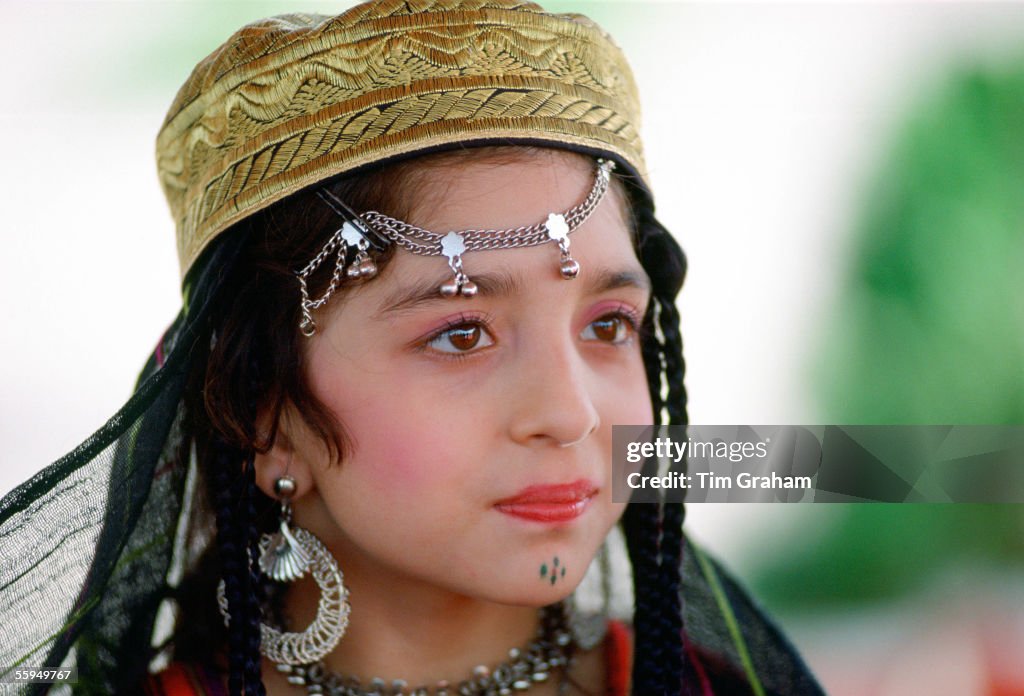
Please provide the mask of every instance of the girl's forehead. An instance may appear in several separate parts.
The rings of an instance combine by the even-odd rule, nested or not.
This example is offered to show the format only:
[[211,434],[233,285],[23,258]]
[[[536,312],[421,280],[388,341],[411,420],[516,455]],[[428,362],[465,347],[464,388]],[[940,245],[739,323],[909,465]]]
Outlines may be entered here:
[[435,231],[494,228],[505,229],[542,222],[549,213],[565,210],[579,202],[593,184],[594,169],[593,160],[574,153],[550,150],[520,155],[476,158],[466,157],[456,162],[423,167],[410,181],[410,222]]

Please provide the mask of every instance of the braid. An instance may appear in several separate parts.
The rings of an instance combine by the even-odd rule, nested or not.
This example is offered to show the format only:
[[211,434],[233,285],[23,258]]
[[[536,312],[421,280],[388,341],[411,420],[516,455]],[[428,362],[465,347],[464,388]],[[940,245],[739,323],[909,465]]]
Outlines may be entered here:
[[675,425],[685,425],[688,421],[686,408],[687,396],[684,384],[685,364],[682,352],[682,343],[679,325],[679,312],[673,302],[662,300],[659,321],[661,332],[664,338],[663,355],[668,392],[665,407],[669,416],[669,423]]
[[[661,547],[661,586],[664,593],[665,608],[659,615],[663,621],[662,629],[669,636],[679,636],[679,639],[666,641],[666,690],[670,693],[688,694],[693,680],[685,677],[686,663],[683,656],[684,629],[680,588],[682,551],[684,540],[682,532],[685,514],[681,493],[670,490],[664,504]],[[684,384],[685,363],[683,359],[678,310],[672,301],[662,301],[659,322],[664,343],[662,354],[664,362],[667,387],[666,409],[670,425],[686,425],[688,421],[686,410],[686,394]],[[679,468],[686,472],[686,459]]]
[[239,551],[237,528],[234,522],[233,503],[236,497],[233,493],[237,487],[232,480],[230,470],[238,461],[231,456],[230,448],[218,441],[213,446],[216,495],[217,539],[221,560],[221,574],[224,582],[229,614],[228,625],[229,672],[229,693],[234,694],[242,693],[243,678],[241,664],[243,638],[239,618],[243,615],[242,582],[240,575],[242,566]]
[[244,671],[246,691],[247,696],[264,696],[265,690],[261,677],[260,645],[261,639],[261,631],[260,626],[262,619],[260,590],[262,586],[258,564],[255,562],[259,555],[259,540],[260,534],[256,524],[255,498],[256,493],[254,460],[250,457],[246,463],[244,484],[245,489],[246,519],[245,535],[248,558],[253,560],[248,565],[249,588],[245,596],[247,624],[244,628],[246,637]]
[[653,300],[644,318],[641,329],[643,338],[641,345],[641,350],[645,367],[654,418],[656,426],[661,422],[661,415],[664,405],[662,398],[662,376],[661,347],[657,339],[655,325],[658,320],[656,316],[659,303]]
[[[632,691],[638,694],[661,694],[665,676],[662,655],[665,645],[658,626],[661,601],[658,566],[660,523],[658,506],[645,501],[636,500],[628,505],[623,516],[622,525],[633,573],[634,587],[634,624],[635,638]],[[659,423],[663,405],[661,384],[662,366],[656,327],[657,302],[652,302],[643,322],[643,338],[641,349],[646,370],[655,423]],[[653,469],[657,462],[652,459],[644,463],[644,469]]]
[[[627,506],[623,524],[634,575],[636,644],[632,681],[632,693],[658,696],[689,694],[694,680],[686,673],[683,646],[685,635],[680,590],[684,511],[680,494],[669,491],[662,505],[636,501]],[[675,241],[656,221],[651,206],[642,204],[635,209],[639,233],[638,255],[651,280],[654,291],[650,309],[645,319],[642,349],[656,425],[664,424],[663,413],[669,425],[685,425],[687,421],[681,337],[679,327],[679,314],[674,302],[685,275],[685,258]]]
[[236,695],[264,694],[264,689],[260,677],[259,644],[259,603],[255,594],[254,569],[249,561],[253,534],[255,530],[251,489],[254,485],[252,459],[248,457],[241,476],[234,475],[242,455],[215,436],[211,444],[216,494],[217,542],[219,548],[229,616],[228,631],[229,693]]
[[627,507],[622,520],[622,525],[633,573],[634,591],[634,630],[635,640],[632,679],[632,693],[661,696],[664,679],[664,667],[661,653],[664,647],[664,642],[659,634],[657,623],[660,602],[657,540],[659,523],[657,506],[646,502],[632,502]]

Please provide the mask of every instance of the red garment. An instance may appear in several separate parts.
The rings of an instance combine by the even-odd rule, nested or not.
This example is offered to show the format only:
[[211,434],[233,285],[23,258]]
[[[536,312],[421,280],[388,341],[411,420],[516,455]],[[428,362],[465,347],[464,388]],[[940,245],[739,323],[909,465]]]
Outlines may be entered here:
[[628,696],[631,671],[632,645],[632,636],[630,630],[624,623],[612,620],[608,624],[608,632],[606,636],[604,645],[607,671],[606,679],[608,696]]
[[[143,690],[147,696],[229,696],[223,675],[210,667],[187,663],[175,662],[159,673],[150,676]],[[607,672],[607,696],[628,696],[631,662],[631,635],[627,625],[617,621],[609,621],[607,633],[604,644]]]
[[145,696],[229,696],[225,679],[220,673],[211,667],[191,663],[175,662],[159,673],[149,676],[144,686]]

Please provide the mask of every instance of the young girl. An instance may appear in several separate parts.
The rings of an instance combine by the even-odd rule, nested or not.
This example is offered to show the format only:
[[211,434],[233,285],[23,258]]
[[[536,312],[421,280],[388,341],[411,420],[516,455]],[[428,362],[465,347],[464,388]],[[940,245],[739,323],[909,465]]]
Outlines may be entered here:
[[[0,520],[4,540],[68,539],[53,513],[68,510],[89,543],[15,567],[3,589],[22,629],[1,663],[75,666],[82,692],[424,694],[820,693],[800,659],[736,585],[682,536],[683,508],[678,502],[632,503],[611,498],[612,425],[686,422],[681,343],[674,300],[686,270],[682,251],[654,217],[638,131],[639,103],[626,61],[606,34],[580,15],[556,15],[514,0],[389,0],[362,4],[336,17],[288,15],[245,26],[198,66],[175,99],[158,139],[159,174],[177,226],[186,307],[156,349],[129,404],[83,446],[2,501]],[[579,608],[571,597],[595,557],[605,558],[615,525],[621,526],[631,567],[635,610],[627,623]],[[44,605],[26,589],[57,573],[70,591]],[[614,585],[604,562],[605,595]]]

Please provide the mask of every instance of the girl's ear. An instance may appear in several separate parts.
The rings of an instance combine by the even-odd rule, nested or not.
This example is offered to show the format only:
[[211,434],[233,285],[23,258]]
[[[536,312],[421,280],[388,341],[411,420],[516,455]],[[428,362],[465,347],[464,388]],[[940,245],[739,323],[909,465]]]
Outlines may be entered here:
[[296,487],[295,492],[291,497],[292,501],[297,500],[315,488],[315,482],[308,464],[303,457],[297,455],[294,445],[295,435],[290,426],[294,419],[282,414],[273,444],[267,453],[257,453],[255,457],[255,483],[262,492],[272,499],[277,500],[280,496],[274,491],[276,481],[287,474],[294,479]]

